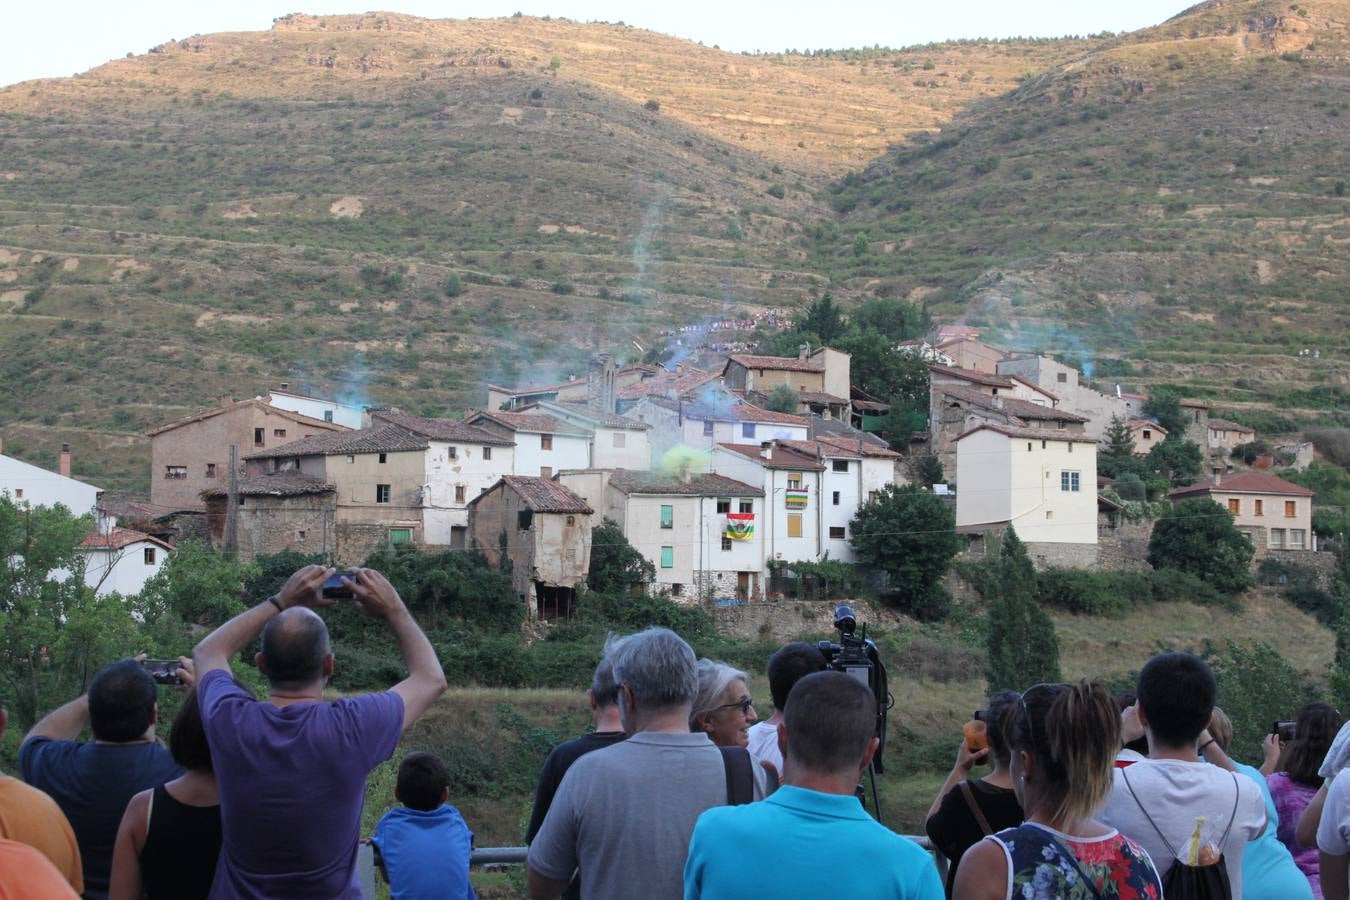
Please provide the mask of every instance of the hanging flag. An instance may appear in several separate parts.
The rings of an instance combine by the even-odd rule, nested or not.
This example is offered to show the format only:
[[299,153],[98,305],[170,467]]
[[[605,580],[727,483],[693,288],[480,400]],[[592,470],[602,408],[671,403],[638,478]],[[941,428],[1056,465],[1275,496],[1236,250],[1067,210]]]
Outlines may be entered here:
[[754,514],[728,513],[725,533],[725,537],[730,540],[750,540],[754,534]]
[[785,494],[785,504],[787,509],[805,509],[808,503],[808,492],[804,490],[788,490]]

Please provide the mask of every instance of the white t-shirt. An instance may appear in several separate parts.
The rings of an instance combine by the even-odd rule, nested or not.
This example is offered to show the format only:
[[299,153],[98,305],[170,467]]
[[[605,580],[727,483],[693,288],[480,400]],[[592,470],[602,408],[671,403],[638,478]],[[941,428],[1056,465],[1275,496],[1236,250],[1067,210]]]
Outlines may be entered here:
[[1317,833],[1317,844],[1320,850],[1331,855],[1344,855],[1350,852],[1350,775],[1343,774],[1330,783]]
[[[1206,763],[1162,759],[1142,761],[1114,772],[1114,789],[1099,819],[1143,846],[1163,877],[1178,857],[1187,855],[1198,817],[1204,816],[1200,845],[1214,844],[1224,856],[1234,898],[1242,897],[1241,862],[1246,843],[1262,834],[1266,826],[1265,800],[1257,783]],[[1229,830],[1227,840],[1220,846],[1225,830]]]
[[780,777],[783,771],[783,759],[778,744],[777,725],[762,721],[754,724],[748,730],[748,751],[752,757],[761,762],[767,762],[774,766]]

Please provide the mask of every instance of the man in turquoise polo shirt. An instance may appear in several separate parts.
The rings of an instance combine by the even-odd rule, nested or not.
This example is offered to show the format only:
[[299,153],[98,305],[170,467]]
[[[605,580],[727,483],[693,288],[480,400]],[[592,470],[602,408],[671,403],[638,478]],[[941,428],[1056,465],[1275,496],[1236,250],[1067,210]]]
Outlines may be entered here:
[[[854,900],[944,900],[943,888],[931,856],[915,843],[886,829],[868,815],[853,792],[877,749],[874,699],[865,685],[845,674],[827,671],[806,676],[791,689],[778,739],[784,756],[784,786],[763,802],[707,810],[697,820],[684,872],[684,900],[717,900],[721,898],[846,896]],[[752,864],[764,860],[775,861],[769,868]]]

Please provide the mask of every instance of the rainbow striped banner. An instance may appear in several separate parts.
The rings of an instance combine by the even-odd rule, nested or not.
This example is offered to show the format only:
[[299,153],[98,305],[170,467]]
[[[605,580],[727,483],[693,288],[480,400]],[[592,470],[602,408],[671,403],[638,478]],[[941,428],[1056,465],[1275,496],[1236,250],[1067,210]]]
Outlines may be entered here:
[[785,504],[787,509],[805,509],[808,504],[809,495],[807,491],[803,490],[788,490],[785,494]]

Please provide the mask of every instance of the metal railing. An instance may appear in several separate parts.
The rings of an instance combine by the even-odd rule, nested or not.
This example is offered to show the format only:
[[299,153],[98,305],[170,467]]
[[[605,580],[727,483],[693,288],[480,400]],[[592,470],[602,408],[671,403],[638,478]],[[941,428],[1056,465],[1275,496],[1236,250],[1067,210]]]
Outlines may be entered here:
[[[529,847],[521,846],[482,848],[473,849],[471,857],[471,866],[524,865],[527,859]],[[374,852],[371,845],[362,843],[358,851],[358,868],[364,896],[370,898],[377,897]],[[941,880],[945,883],[948,869],[948,861],[933,845],[927,836],[901,835],[921,846],[932,855]]]

